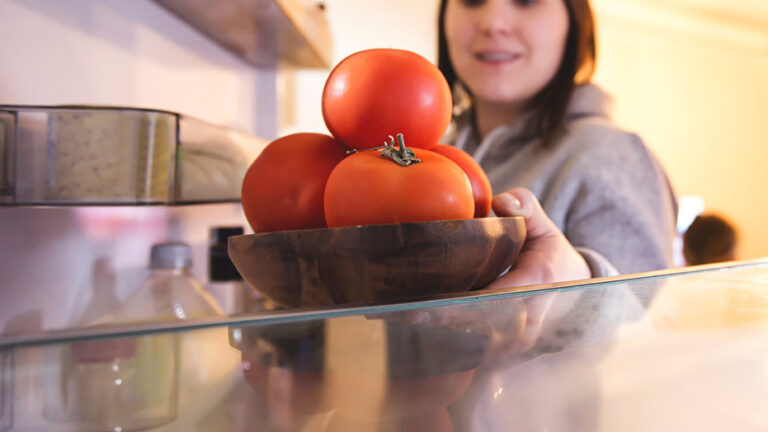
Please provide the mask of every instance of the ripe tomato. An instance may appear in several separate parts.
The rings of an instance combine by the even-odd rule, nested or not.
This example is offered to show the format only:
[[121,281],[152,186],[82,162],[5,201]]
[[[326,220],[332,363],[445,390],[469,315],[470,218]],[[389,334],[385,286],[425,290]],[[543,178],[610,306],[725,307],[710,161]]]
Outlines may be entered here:
[[250,166],[244,178],[242,186],[242,206],[247,219],[255,233],[288,230],[322,228],[326,226],[323,209],[323,198],[326,181],[336,164],[346,157],[347,148],[328,135],[313,133],[298,133],[282,137],[270,143]]
[[452,112],[452,99],[449,86],[438,68],[420,55],[409,51],[392,49],[374,49],[357,52],[342,60],[331,72],[326,82],[322,96],[322,112],[326,125],[333,136],[348,147],[361,149],[380,146],[389,136],[403,133],[408,141],[408,146],[428,149],[434,147],[443,135],[450,121]]
[[325,192],[325,215],[329,227],[414,222],[473,218],[474,204],[471,185],[466,175],[459,166],[446,157],[428,150],[414,149],[414,156],[422,161],[403,167],[377,150],[360,151],[346,158],[335,167],[328,179]]
[[475,203],[475,212],[474,217],[479,218],[489,216],[493,194],[490,182],[485,172],[479,164],[467,153],[462,150],[452,146],[439,144],[431,151],[444,155],[460,166],[469,179],[471,184]]

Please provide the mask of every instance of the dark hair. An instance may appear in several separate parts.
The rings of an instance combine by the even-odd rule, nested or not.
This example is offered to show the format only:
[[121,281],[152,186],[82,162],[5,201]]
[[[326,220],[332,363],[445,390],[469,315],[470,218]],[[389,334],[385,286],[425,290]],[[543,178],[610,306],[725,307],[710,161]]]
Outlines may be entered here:
[[715,214],[703,214],[697,216],[683,235],[683,254],[688,265],[697,265],[731,260],[735,259],[735,251],[737,240],[736,230],[731,223],[722,217]]
[[[563,57],[559,68],[552,80],[532,100],[528,108],[533,113],[524,132],[540,136],[545,145],[551,142],[562,130],[567,108],[576,84],[589,82],[594,72],[596,59],[596,45],[593,13],[588,0],[563,0],[567,7],[569,18],[569,28]],[[449,56],[444,23],[447,0],[441,0],[438,18],[438,66],[448,82],[449,86],[453,89],[458,79]]]

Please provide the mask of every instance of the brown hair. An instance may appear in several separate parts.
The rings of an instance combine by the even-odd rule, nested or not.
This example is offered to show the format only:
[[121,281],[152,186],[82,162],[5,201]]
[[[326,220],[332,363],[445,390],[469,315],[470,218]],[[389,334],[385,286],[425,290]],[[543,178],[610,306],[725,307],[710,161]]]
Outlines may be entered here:
[[732,223],[718,214],[710,213],[697,216],[683,235],[683,254],[688,265],[698,265],[732,260],[736,258],[737,235],[736,230]]
[[[559,68],[552,80],[533,98],[529,107],[532,115],[524,133],[540,136],[545,146],[551,142],[563,129],[567,107],[576,85],[589,82],[594,72],[596,59],[596,45],[593,13],[588,0],[563,0],[567,7],[569,18],[569,30],[562,60]],[[444,23],[447,0],[441,0],[438,18],[438,66],[453,90],[458,78],[451,62],[448,50]]]

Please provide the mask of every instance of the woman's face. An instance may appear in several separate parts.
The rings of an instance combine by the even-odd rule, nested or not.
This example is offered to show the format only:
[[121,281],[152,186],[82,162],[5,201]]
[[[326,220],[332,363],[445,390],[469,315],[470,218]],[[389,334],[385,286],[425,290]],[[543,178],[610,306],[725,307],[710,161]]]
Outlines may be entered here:
[[544,88],[555,75],[561,63],[569,28],[569,16],[564,0],[447,0],[444,27],[449,54],[456,73],[478,101],[519,105],[523,105]]

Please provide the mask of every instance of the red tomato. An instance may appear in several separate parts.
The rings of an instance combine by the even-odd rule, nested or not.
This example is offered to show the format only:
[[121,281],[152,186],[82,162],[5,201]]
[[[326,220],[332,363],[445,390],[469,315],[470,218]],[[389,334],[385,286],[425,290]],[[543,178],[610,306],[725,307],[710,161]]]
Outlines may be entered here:
[[434,147],[445,132],[450,121],[452,112],[452,99],[449,86],[439,69],[423,57],[413,52],[393,49],[375,49],[356,52],[343,60],[331,71],[324,88],[322,98],[322,112],[326,125],[333,136],[348,147],[361,149],[381,146],[389,136],[403,133],[408,141],[408,146],[428,149]]
[[475,212],[474,217],[479,218],[489,216],[493,194],[490,182],[485,172],[479,164],[467,153],[462,150],[452,146],[440,144],[431,150],[449,158],[461,168],[469,178],[472,188],[475,204]]
[[328,179],[325,192],[325,215],[329,227],[414,222],[473,218],[474,204],[471,185],[466,175],[459,166],[446,157],[428,150],[414,148],[415,157],[422,161],[403,167],[377,150],[361,151],[346,158],[336,166]]
[[347,148],[331,137],[323,134],[309,133],[299,133],[279,138],[268,145],[251,165],[244,178],[242,186],[242,203],[244,214],[255,233],[265,232],[317,228],[326,227],[323,209],[323,198],[326,181],[336,164],[346,157]]

